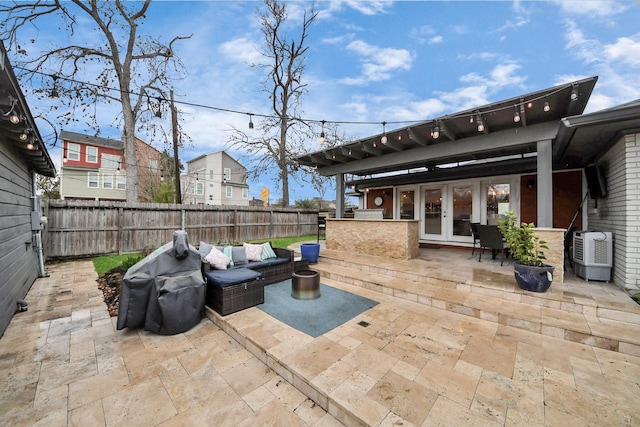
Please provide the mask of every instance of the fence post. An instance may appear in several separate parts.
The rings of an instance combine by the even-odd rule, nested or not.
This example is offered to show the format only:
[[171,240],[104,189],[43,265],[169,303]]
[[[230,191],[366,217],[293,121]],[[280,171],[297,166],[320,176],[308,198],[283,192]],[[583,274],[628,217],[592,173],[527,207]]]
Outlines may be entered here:
[[118,254],[121,255],[124,251],[124,208],[119,206],[118,211],[118,218],[117,222],[118,226],[117,238]]

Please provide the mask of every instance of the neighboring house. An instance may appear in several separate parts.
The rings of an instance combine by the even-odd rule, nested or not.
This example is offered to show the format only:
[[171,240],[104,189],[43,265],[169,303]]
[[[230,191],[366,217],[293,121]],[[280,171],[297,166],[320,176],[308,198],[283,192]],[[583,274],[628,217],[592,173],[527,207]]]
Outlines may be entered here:
[[[127,162],[124,156],[124,142],[119,140],[98,137],[72,132],[62,131],[59,137],[62,141],[62,161],[60,183],[60,191],[61,199],[91,200],[102,201],[126,201]],[[137,181],[139,197],[145,201],[145,190],[156,184],[161,177],[161,157],[160,152],[136,137],[136,150],[138,162],[138,177]]]
[[23,300],[37,277],[45,277],[41,237],[41,210],[36,191],[36,174],[55,178],[56,171],[7,57],[4,45],[0,40],[0,217],[0,298],[0,336],[4,333],[18,306],[18,302]]
[[219,151],[203,155],[187,162],[187,173],[181,176],[182,199],[183,203],[219,205],[249,206],[249,187],[247,183],[247,168],[224,151]]
[[[640,101],[589,114],[582,114],[598,79],[591,77],[422,122],[302,156],[297,159],[303,164],[315,168],[322,176],[336,176],[337,216],[343,217],[345,189],[363,194],[365,209],[383,209],[385,219],[418,219],[420,244],[473,246],[470,222],[497,223],[506,210],[514,210],[522,221],[533,222],[542,227],[612,232],[614,237],[612,280],[621,288],[637,290],[640,285],[640,231],[637,226],[640,219]],[[606,179],[606,188],[594,187],[591,172],[599,169]],[[353,179],[344,181],[347,174],[353,175]]]

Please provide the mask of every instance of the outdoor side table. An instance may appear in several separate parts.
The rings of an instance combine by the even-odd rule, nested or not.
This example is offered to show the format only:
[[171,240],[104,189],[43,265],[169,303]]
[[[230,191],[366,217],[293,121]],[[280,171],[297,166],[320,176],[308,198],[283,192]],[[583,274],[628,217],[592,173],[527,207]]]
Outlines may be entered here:
[[293,298],[302,300],[309,299],[315,299],[320,297],[320,276],[318,272],[314,270],[301,270],[293,273],[292,278],[292,288],[291,295]]

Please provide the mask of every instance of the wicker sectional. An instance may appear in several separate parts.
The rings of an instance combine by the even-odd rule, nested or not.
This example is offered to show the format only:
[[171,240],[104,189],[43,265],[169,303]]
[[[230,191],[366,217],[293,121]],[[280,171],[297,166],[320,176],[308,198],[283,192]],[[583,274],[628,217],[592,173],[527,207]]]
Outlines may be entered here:
[[231,268],[227,270],[219,270],[211,269],[206,262],[203,266],[203,272],[207,285],[206,304],[219,314],[224,316],[256,305],[264,303],[264,286],[290,279],[294,270],[294,251],[282,248],[272,248],[278,258],[261,262],[252,262]]

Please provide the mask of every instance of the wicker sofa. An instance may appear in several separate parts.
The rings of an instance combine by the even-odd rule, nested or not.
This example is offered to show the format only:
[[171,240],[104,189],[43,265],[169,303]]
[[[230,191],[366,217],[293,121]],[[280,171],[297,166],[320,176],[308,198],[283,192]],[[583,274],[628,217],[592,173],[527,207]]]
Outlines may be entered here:
[[[294,270],[294,251],[283,248],[271,248],[276,256],[258,261],[253,261],[237,263],[224,269],[214,269],[204,258],[210,249],[211,245],[201,242],[199,251],[203,259],[203,275],[207,284],[206,304],[221,315],[225,315],[257,305],[264,302],[264,286],[290,279]],[[240,246],[234,246],[235,250],[239,250]]]

